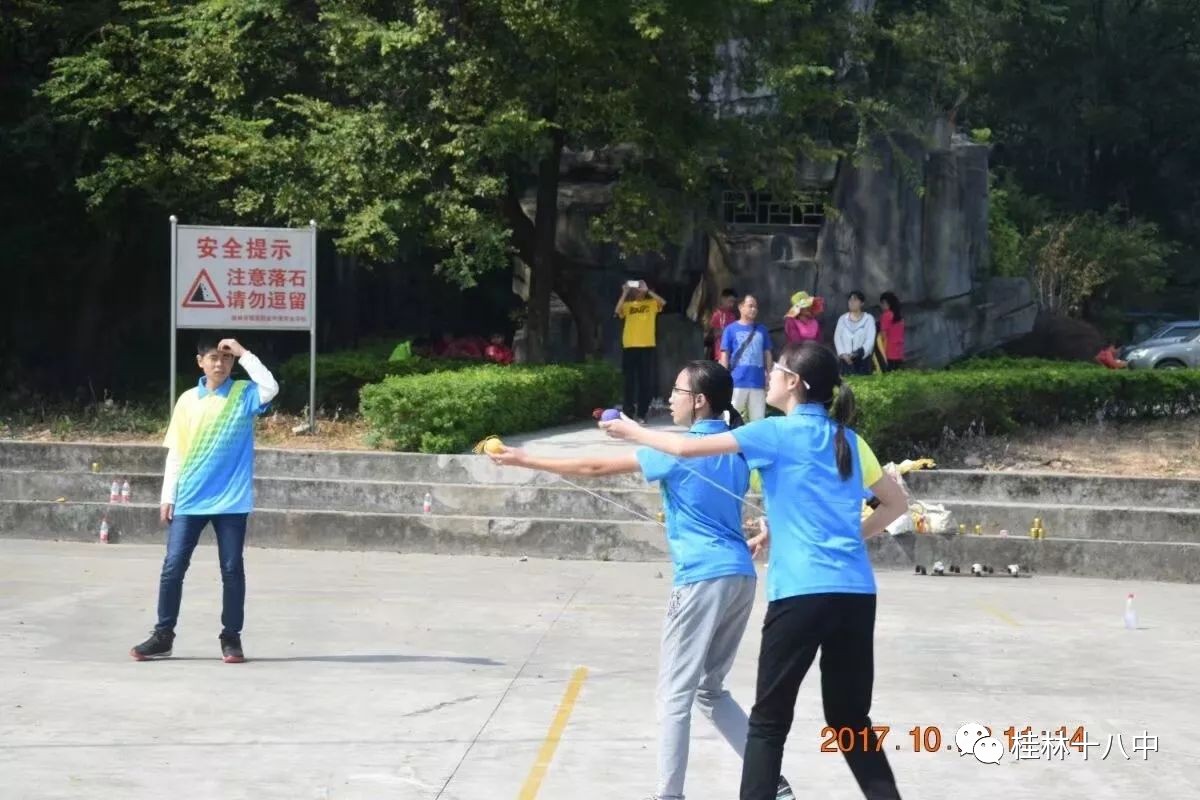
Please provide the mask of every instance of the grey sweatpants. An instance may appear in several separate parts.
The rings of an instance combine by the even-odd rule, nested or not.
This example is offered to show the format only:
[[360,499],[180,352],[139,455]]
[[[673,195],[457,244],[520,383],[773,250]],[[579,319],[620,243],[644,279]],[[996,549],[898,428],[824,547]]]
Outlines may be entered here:
[[724,687],[724,679],[732,666],[754,602],[756,578],[746,576],[730,576],[676,587],[671,594],[663,629],[657,702],[660,729],[658,797],[662,800],[682,800],[689,750],[691,707],[694,702],[741,758],[744,752],[748,725],[747,715]]

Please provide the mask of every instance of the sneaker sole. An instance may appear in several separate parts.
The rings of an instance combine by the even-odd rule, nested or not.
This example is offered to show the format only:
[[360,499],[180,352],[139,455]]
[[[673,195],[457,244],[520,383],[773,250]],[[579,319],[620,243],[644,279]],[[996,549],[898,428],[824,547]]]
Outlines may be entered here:
[[229,664],[242,663],[246,662],[244,656],[234,656],[228,655],[222,657],[223,662]]
[[152,655],[141,654],[131,649],[130,656],[136,661],[148,661],[164,659],[172,656],[172,651],[169,650],[164,653]]

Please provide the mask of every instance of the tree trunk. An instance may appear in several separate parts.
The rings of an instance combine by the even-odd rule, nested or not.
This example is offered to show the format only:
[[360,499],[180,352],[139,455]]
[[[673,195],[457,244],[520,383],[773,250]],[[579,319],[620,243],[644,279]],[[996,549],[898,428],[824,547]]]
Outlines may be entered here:
[[600,355],[599,320],[586,285],[586,276],[582,270],[560,265],[556,270],[554,289],[571,312],[577,333],[577,355],[582,359]]
[[529,291],[526,344],[529,363],[542,363],[546,362],[549,331],[550,302],[555,280],[555,267],[558,197],[561,155],[564,145],[564,136],[561,130],[554,130],[548,150],[539,164],[537,188],[537,205],[534,223],[530,286]]

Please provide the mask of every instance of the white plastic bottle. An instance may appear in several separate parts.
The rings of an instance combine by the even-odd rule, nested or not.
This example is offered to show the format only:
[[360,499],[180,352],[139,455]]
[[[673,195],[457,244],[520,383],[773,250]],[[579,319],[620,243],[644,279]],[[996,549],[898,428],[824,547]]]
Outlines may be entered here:
[[120,495],[122,503],[127,504],[131,502],[131,487],[129,481],[126,479],[121,486]]
[[1124,615],[1124,622],[1126,629],[1133,630],[1137,629],[1138,625],[1138,619],[1136,610],[1134,607],[1134,593],[1127,594]]
[[102,521],[99,531],[99,539],[100,543],[109,543],[109,527],[106,516]]
[[431,493],[427,492],[424,497],[423,502],[423,512],[427,514],[432,512],[432,505],[433,499]]
[[110,490],[110,503],[116,503],[120,502],[120,498],[121,486],[118,480],[114,480],[111,485]]

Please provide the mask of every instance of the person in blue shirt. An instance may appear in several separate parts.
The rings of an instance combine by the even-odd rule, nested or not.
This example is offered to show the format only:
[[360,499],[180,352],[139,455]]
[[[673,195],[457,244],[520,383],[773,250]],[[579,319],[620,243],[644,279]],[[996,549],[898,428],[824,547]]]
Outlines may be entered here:
[[[686,437],[647,429],[618,420],[602,424],[615,437],[630,440],[677,457],[708,458],[740,452],[761,475],[772,551],[767,578],[768,609],[763,624],[755,703],[750,717],[740,793],[741,800],[769,800],[772,796],[801,683],[820,649],[821,686],[826,723],[836,730],[869,731],[867,741],[843,754],[865,797],[876,799],[900,798],[893,774],[871,726],[870,710],[874,669],[873,635],[876,609],[876,584],[863,539],[877,535],[908,509],[903,491],[884,474],[868,444],[848,427],[856,406],[851,388],[841,382],[837,356],[825,346],[811,341],[787,346],[770,374],[767,401],[787,415],[754,422],[734,430],[703,437]],[[863,501],[868,491],[880,501],[873,514],[862,519]]]
[[[682,800],[688,756],[691,712],[693,701],[740,756],[747,741],[747,716],[723,684],[731,668],[754,602],[757,580],[751,552],[764,537],[746,540],[742,532],[742,499],[749,487],[749,466],[739,454],[724,454],[684,462],[646,447],[618,456],[568,459],[534,457],[519,449],[505,448],[492,457],[495,462],[573,476],[596,476],[641,472],[647,481],[660,482],[668,546],[675,573],[663,629],[657,696],[659,723],[659,777],[655,800]],[[689,428],[686,438],[700,439],[727,434],[742,421],[731,405],[733,383],[728,371],[713,361],[692,361],[679,372],[669,398],[673,422]],[[771,799],[792,800],[791,790],[777,772]]]
[[720,362],[732,373],[734,389],[732,403],[747,421],[761,420],[766,416],[766,398],[765,389],[768,375],[772,366],[772,342],[767,328],[756,322],[758,311],[757,299],[752,295],[748,294],[743,297],[738,306],[740,316],[739,320],[726,326],[722,332]]

